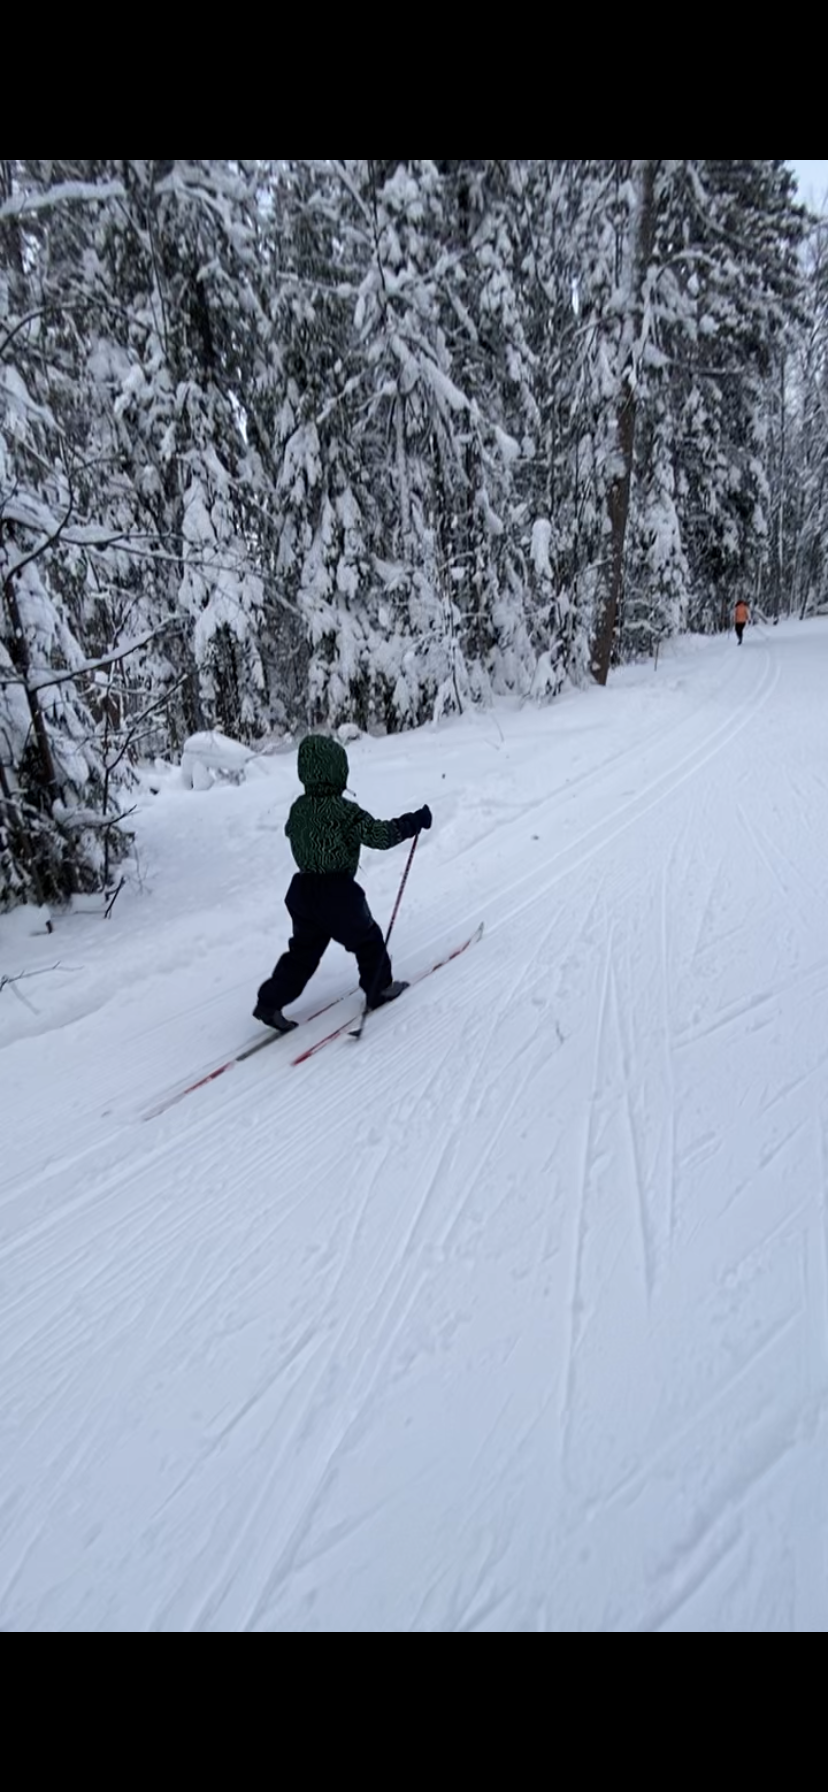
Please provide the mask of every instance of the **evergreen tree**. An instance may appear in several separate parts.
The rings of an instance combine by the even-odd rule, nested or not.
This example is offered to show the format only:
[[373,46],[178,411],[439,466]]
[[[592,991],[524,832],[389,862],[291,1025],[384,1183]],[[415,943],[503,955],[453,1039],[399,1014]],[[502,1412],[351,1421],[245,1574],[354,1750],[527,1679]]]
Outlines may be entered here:
[[779,559],[778,610],[802,614],[828,605],[828,225],[822,220],[811,220],[805,254],[806,286],[804,323],[791,346],[775,410],[778,478],[776,493],[776,535]]
[[0,218],[0,736],[4,880],[0,900],[8,901],[24,890],[39,900],[61,898],[77,890],[94,888],[123,843],[117,840],[118,803],[103,804],[105,776],[95,719],[84,691],[83,614],[77,603],[77,545],[84,521],[80,508],[85,470],[82,433],[77,426],[79,325],[60,304],[50,271],[61,247],[51,241],[48,198],[54,179],[53,166],[4,164],[4,205]]
[[0,900],[67,892],[108,877],[131,762],[145,752],[177,752],[189,732],[213,724],[252,740],[276,725],[402,728],[503,692],[543,699],[686,627],[718,628],[741,593],[777,610],[824,594],[826,521],[826,298],[824,236],[814,235],[807,291],[800,260],[804,221],[782,162],[405,160],[1,162],[0,172]]

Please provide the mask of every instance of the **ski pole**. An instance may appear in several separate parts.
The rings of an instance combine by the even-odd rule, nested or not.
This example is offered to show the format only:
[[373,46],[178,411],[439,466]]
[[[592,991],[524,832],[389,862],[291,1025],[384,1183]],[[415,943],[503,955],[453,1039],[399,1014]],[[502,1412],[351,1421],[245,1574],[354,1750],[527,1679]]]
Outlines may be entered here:
[[[411,870],[419,838],[418,833],[414,837],[385,939],[384,944],[386,952],[396,923]],[[376,990],[377,978],[366,998],[365,1005],[357,1027],[353,1030],[351,1037],[357,1040],[361,1038]]]
[[385,945],[387,950],[400,909],[406,886],[408,881],[419,839],[419,832],[414,837],[409,855],[403,875],[394,909],[385,939]]

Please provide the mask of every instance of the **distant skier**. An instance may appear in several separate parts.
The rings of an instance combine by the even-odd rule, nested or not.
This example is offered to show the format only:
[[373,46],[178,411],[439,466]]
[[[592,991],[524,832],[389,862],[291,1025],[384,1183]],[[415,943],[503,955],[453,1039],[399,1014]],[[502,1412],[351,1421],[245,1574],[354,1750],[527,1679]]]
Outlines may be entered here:
[[294,928],[289,947],[260,991],[253,1017],[282,1034],[291,1031],[296,1024],[286,1018],[282,1010],[299,999],[332,939],[357,957],[360,983],[370,1007],[380,1007],[398,998],[408,986],[395,981],[381,929],[373,919],[363,890],[356,882],[361,846],[385,851],[433,826],[429,807],[390,821],[377,821],[343,796],[350,776],[346,751],[335,739],[311,735],[300,744],[297,772],[306,792],[292,806],[285,830],[298,868],[285,898]]
[[750,621],[750,612],[749,607],[746,602],[741,600],[736,604],[735,617],[735,625],[738,644],[741,647],[744,637],[745,629]]

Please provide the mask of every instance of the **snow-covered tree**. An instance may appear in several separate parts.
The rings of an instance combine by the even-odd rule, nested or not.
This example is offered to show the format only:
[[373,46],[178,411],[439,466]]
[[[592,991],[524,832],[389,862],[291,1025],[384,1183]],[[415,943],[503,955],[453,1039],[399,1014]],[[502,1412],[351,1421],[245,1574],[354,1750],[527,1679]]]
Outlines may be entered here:
[[2,774],[4,881],[0,901],[15,899],[23,891],[43,901],[95,886],[124,846],[118,831],[119,807],[114,789],[105,801],[106,779],[94,713],[87,698],[83,615],[76,602],[76,543],[83,532],[82,489],[85,467],[82,433],[76,426],[78,365],[72,351],[80,336],[77,319],[70,325],[50,281],[48,207],[38,208],[30,180],[21,194],[21,165],[5,163],[0,216],[0,754]]
[[822,219],[811,221],[804,257],[806,280],[804,323],[790,346],[773,414],[776,447],[775,530],[779,571],[774,607],[784,613],[798,612],[804,616],[812,609],[828,607],[828,227]]
[[596,479],[605,505],[602,585],[595,623],[593,671],[603,681],[617,653],[642,644],[642,624],[649,613],[652,639],[673,627],[725,613],[746,583],[752,595],[768,550],[767,459],[764,425],[767,382],[774,378],[778,353],[796,308],[801,217],[794,203],[792,183],[781,162],[659,162],[584,163],[575,220],[579,260],[579,302],[584,322],[584,414],[590,421]]
[[282,724],[401,728],[502,692],[543,699],[684,627],[717,628],[741,591],[774,607],[816,601],[825,583],[825,245],[816,237],[807,311],[799,255],[804,223],[782,162],[388,160],[3,162],[0,166],[0,550],[4,599],[0,660],[0,867],[7,900],[33,889],[39,874],[51,894],[105,875],[131,761],[145,751],[175,751],[192,732],[217,727],[249,741]]

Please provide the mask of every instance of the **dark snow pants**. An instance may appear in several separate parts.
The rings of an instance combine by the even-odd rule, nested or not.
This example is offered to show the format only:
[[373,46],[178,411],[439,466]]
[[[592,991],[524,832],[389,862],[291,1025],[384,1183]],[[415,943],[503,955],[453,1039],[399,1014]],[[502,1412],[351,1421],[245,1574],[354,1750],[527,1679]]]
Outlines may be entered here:
[[282,1009],[297,1001],[316,970],[332,939],[356,956],[362,990],[372,1000],[392,982],[392,968],[380,928],[371,915],[364,891],[350,876],[303,873],[295,876],[286,895],[286,904],[293,923],[293,934],[287,952],[281,957],[271,978],[259,991],[259,1001],[267,1010]]
[[735,624],[738,643],[741,646],[743,642],[746,624],[740,623]]

